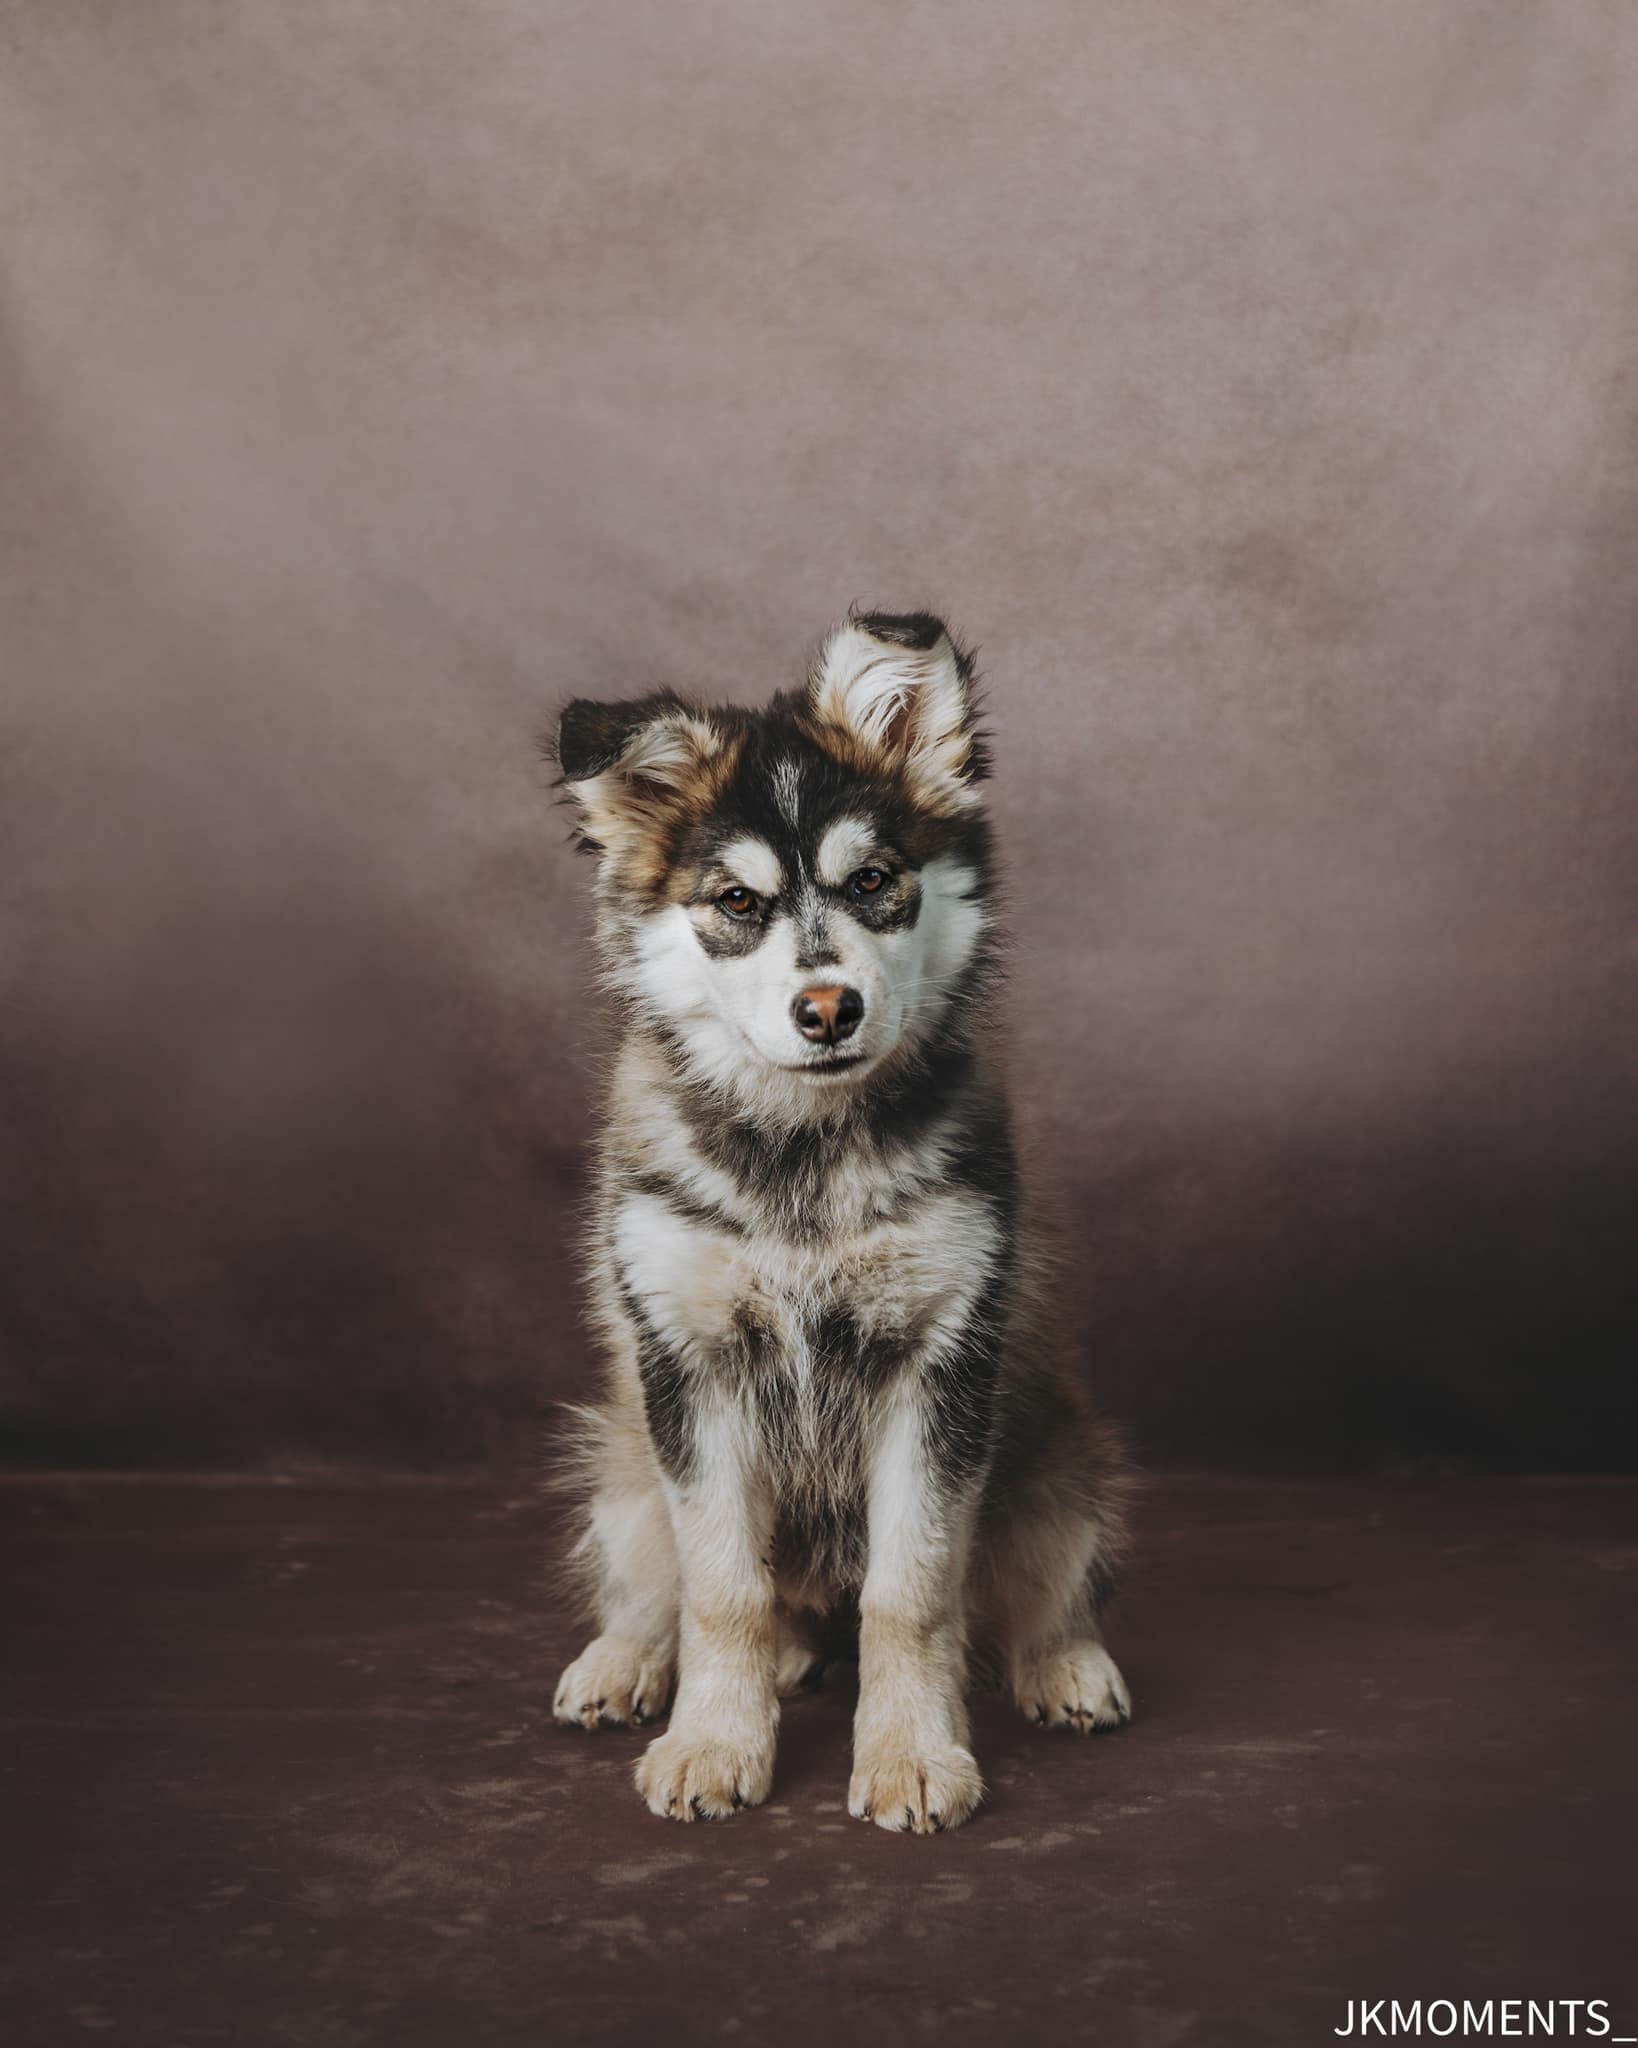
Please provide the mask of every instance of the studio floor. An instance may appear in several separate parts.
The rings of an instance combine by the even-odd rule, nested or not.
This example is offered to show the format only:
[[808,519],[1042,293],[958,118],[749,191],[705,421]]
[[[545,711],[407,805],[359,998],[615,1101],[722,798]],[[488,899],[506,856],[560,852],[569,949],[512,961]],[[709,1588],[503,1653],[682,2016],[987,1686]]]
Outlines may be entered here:
[[628,1782],[642,1733],[561,1731],[548,1718],[553,1681],[577,1634],[551,1596],[547,1512],[531,1491],[497,1482],[364,1478],[282,1480],[32,1476],[4,1479],[3,2041],[26,2048],[96,2039],[184,2048],[224,2042],[435,2048],[590,2041],[1095,2041],[1109,2047],[1331,2041],[1361,1999],[1607,1999],[1615,2035],[1638,2033],[1634,1919],[1638,1713],[1638,1481],[1152,1482],[1141,1510],[1141,1557],[1109,1630],[1137,1703],[1130,1729],[1087,1741],[1039,1732],[994,1698],[978,1702],[974,1740],[990,1793],[973,1825],[943,1838],[894,1838],[845,1816],[851,1670],[787,1705],[773,1802],[721,1824],[668,1826],[642,1811]]

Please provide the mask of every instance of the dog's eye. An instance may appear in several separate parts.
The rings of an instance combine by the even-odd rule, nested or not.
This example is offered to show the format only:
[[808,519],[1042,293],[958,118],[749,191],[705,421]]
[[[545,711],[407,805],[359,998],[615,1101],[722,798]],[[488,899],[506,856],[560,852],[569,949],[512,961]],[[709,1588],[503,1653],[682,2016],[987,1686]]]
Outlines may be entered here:
[[728,916],[741,920],[749,919],[756,912],[759,900],[754,892],[740,885],[736,885],[722,892],[717,899],[718,905]]
[[889,878],[882,869],[874,867],[866,867],[859,870],[849,879],[849,891],[857,898],[876,894],[884,887]]

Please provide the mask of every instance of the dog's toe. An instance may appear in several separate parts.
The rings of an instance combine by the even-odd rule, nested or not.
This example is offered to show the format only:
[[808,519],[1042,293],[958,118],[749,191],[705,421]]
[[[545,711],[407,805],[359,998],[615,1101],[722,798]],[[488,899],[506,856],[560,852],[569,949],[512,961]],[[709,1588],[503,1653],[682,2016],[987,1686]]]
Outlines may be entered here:
[[1082,1734],[1119,1727],[1131,1718],[1131,1701],[1124,1679],[1106,1648],[1096,1640],[1086,1639],[1065,1643],[1024,1661],[1014,1674],[1013,1692],[1019,1706],[1037,1725],[1068,1728]]
[[634,1639],[604,1635],[595,1639],[562,1674],[553,1701],[554,1718],[564,1724],[592,1728],[602,1725],[641,1725],[662,1710],[671,1693],[672,1663],[668,1653]]
[[908,1743],[901,1749],[885,1745],[861,1754],[856,1761],[849,1796],[849,1812],[855,1817],[894,1832],[938,1833],[960,1824],[973,1812],[982,1797],[982,1783],[972,1753],[956,1744],[922,1748]]

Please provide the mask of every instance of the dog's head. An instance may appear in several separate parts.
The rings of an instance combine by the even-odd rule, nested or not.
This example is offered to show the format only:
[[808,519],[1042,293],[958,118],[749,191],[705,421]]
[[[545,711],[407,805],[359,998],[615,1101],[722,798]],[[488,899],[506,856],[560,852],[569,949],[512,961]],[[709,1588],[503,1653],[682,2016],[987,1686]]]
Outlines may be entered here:
[[699,1074],[758,1104],[804,1116],[919,1051],[968,1032],[966,1008],[988,960],[990,857],[980,789],[986,762],[975,720],[971,661],[935,617],[854,614],[826,640],[803,691],[779,696],[761,712],[699,707],[667,692],[625,704],[571,703],[562,715],[555,746],[565,785],[580,812],[581,842],[601,856],[601,933],[615,983]]

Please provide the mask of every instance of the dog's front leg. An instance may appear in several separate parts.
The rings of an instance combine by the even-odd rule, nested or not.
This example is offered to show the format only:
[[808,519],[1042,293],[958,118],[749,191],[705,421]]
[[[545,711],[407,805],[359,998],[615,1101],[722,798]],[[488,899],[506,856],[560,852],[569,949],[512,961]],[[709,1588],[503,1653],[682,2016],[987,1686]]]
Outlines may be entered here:
[[974,1477],[953,1481],[937,1472],[927,1447],[921,1403],[907,1392],[889,1409],[872,1447],[868,1489],[868,1565],[860,1602],[860,1678],[849,1811],[891,1831],[937,1832],[965,1821],[982,1796],[980,1776],[969,1748],[965,1699],[965,1619],[962,1595],[977,1491]]
[[687,1472],[666,1484],[682,1580],[679,1678],[668,1731],[652,1743],[637,1766],[637,1787],[653,1813],[683,1821],[718,1817],[765,1800],[771,1785],[777,1726],[775,1597],[770,1567],[771,1507],[748,1419],[739,1404],[724,1400],[698,1416]]

